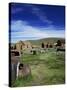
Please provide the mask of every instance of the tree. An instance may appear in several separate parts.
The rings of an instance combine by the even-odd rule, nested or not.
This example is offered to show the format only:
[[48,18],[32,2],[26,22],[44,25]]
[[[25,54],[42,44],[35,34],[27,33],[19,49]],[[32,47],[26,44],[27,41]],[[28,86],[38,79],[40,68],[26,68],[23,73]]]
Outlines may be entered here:
[[48,48],[48,44],[46,44],[46,48]]
[[44,48],[44,43],[42,43],[42,48]]
[[50,43],[49,47],[52,48],[52,45]]
[[57,46],[61,46],[61,44],[62,44],[60,40],[58,40],[57,43],[56,47]]

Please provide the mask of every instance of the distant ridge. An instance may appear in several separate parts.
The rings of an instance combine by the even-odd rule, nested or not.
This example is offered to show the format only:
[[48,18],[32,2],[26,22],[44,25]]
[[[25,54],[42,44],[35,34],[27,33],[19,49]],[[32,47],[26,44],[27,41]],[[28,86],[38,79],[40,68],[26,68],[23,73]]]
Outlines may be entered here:
[[46,44],[47,43],[52,43],[52,44],[57,42],[57,40],[61,40],[61,42],[65,43],[65,38],[56,38],[50,37],[52,38],[46,38],[35,40],[29,40],[29,42],[31,42],[33,44],[38,45],[39,43],[39,46],[42,42]]
[[[51,43],[52,44],[57,42],[57,40],[61,40],[61,42],[65,43],[65,38],[56,38],[53,37],[49,38],[45,38],[34,40],[25,40],[27,41],[19,40],[25,43],[31,43],[33,45],[40,45],[42,42],[46,44],[47,43]],[[16,43],[11,43],[12,45]],[[16,42],[17,43],[20,41]]]

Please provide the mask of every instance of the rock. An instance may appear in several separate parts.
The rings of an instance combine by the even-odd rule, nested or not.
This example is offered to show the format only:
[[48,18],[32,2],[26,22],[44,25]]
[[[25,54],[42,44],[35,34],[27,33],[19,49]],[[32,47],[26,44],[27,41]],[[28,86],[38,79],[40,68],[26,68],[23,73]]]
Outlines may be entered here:
[[19,67],[18,77],[23,77],[27,76],[31,74],[31,70],[29,66],[30,65],[24,64],[20,64]]

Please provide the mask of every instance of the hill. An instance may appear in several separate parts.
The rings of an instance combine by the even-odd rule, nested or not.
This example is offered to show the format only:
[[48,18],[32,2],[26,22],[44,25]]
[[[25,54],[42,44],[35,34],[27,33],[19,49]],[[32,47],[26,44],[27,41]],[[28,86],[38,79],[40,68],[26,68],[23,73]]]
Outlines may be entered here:
[[31,44],[36,45],[40,45],[42,42],[46,44],[47,43],[51,43],[52,44],[57,42],[57,40],[61,40],[61,42],[65,43],[65,39],[63,38],[42,38],[44,39],[34,40],[28,40]]
[[[65,43],[65,38],[45,38],[36,40],[31,40],[21,41],[25,44],[32,45],[36,45],[40,46],[42,43],[47,44],[48,43],[53,44],[57,42],[57,40],[61,40],[62,43]],[[15,43],[11,43],[11,45],[15,45]],[[17,43],[20,42],[19,40]]]

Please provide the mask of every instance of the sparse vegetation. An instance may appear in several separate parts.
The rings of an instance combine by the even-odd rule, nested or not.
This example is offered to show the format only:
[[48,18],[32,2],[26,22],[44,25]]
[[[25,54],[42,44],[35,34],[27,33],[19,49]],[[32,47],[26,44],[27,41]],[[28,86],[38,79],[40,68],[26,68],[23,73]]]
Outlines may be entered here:
[[45,45],[46,44],[48,43],[48,42],[52,44],[57,42],[59,40],[64,43],[65,43],[65,39],[63,38],[56,38],[52,37],[54,38],[45,38],[37,40],[29,40],[29,42],[35,45],[40,45],[40,47],[43,41]]
[[33,55],[28,54],[24,54],[21,58],[21,62],[29,64],[29,65],[31,69],[31,75],[27,76],[28,77],[20,78],[16,79],[15,83],[13,84],[14,88],[16,86],[21,86],[19,87],[24,86],[32,86],[36,85],[34,86],[39,85],[45,85],[60,84],[64,84],[65,82],[65,53],[64,52],[60,53],[57,55],[55,50],[51,49],[49,50],[44,53],[39,53],[35,55],[31,54]]

